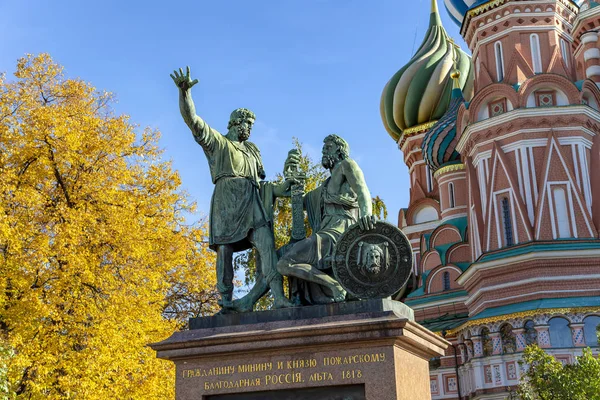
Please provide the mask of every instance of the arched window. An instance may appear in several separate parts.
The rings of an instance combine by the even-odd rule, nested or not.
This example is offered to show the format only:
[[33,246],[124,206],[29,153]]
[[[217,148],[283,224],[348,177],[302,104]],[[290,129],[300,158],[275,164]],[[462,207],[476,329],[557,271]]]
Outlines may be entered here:
[[426,165],[426,173],[427,191],[429,192],[433,191],[433,181],[431,171],[428,165]]
[[525,344],[528,345],[537,344],[537,332],[534,327],[535,325],[534,321],[530,320],[524,324],[524,328]]
[[589,316],[584,319],[584,330],[585,342],[587,346],[592,347],[598,347],[598,327],[600,324],[600,316]]
[[539,36],[536,34],[532,34],[530,37],[530,41],[532,61],[533,65],[534,73],[542,73],[542,63],[540,47]]
[[569,67],[569,61],[570,55],[569,46],[566,40],[561,38],[560,41],[561,53],[564,61],[567,68]]
[[437,220],[438,218],[438,211],[433,207],[429,205],[425,205],[419,209],[416,213],[414,217],[414,223],[417,224]]
[[500,329],[500,334],[502,342],[503,354],[507,354],[514,353],[516,349],[516,338],[513,332],[513,327],[509,324],[504,324]]
[[485,356],[491,356],[493,352],[493,345],[492,341],[490,337],[490,332],[488,328],[482,328],[481,331],[481,339],[483,354]]
[[500,82],[504,80],[504,66],[503,53],[502,44],[500,41],[496,42],[494,46],[495,50],[496,63],[497,77],[498,82]]
[[455,206],[455,198],[454,185],[451,181],[448,185],[449,197],[449,208],[454,208]]
[[501,201],[502,215],[503,224],[504,232],[505,246],[510,246],[514,245],[513,231],[512,224],[510,205],[509,199],[507,197],[503,197]]
[[571,330],[569,326],[569,322],[566,318],[556,317],[549,320],[549,325],[550,341],[552,348],[564,348],[573,347],[572,336]]
[[461,360],[461,364],[462,363],[466,362],[467,358],[467,353],[465,340],[464,335],[461,334],[459,338],[458,344],[457,348],[459,348]]
[[567,201],[565,191],[563,188],[557,187],[559,188],[553,188],[553,194],[556,212],[557,230],[557,234],[558,238],[568,238],[572,237],[570,223]]
[[448,271],[444,271],[446,272],[443,272],[443,290],[445,291],[450,290],[451,287],[450,283],[450,274]]

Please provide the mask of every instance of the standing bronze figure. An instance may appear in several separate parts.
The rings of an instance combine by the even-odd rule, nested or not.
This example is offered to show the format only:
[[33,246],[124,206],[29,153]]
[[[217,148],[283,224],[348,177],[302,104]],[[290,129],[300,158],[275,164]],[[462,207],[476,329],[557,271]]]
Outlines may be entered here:
[[[199,81],[191,79],[189,66],[184,74],[182,68],[170,75],[179,89],[179,103],[181,115],[193,134],[196,141],[203,149],[209,164],[211,177],[215,187],[211,201],[210,218],[210,248],[217,252],[217,287],[221,295],[220,305],[223,312],[240,311],[251,311],[255,300],[233,302],[233,253],[254,247],[258,254],[258,267],[262,273],[260,279],[264,279],[271,290],[276,308],[291,306],[290,302],[284,295],[282,284],[282,277],[276,270],[277,259],[273,234],[267,212],[259,194],[260,182],[265,176],[261,155],[257,146],[248,141],[256,116],[249,110],[242,108],[233,111],[230,118],[227,135],[222,135],[207,124],[197,115],[191,95],[191,88]],[[290,188],[278,187],[275,191],[284,191]],[[256,282],[260,286],[265,282]],[[256,297],[256,290],[251,297]]]

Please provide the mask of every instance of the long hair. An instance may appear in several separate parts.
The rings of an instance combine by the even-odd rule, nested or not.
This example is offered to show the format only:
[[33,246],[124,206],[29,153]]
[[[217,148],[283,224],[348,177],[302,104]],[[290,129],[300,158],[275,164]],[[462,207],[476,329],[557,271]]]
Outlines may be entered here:
[[330,134],[325,138],[323,142],[325,143],[330,142],[332,142],[338,146],[341,159],[345,159],[349,157],[350,155],[350,149],[349,145],[344,139],[339,136],[335,134]]
[[232,126],[238,125],[244,120],[249,118],[256,119],[256,117],[254,113],[250,110],[245,108],[238,108],[231,113],[229,122],[227,128],[227,129],[231,129]]

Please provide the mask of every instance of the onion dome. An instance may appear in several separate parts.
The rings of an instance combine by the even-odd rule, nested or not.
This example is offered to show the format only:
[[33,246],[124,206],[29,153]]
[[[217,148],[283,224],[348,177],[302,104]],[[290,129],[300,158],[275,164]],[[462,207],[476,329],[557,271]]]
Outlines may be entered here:
[[459,85],[460,72],[455,70],[451,77],[454,81],[454,87],[452,91],[452,96],[449,108],[439,121],[425,134],[422,144],[422,153],[425,160],[430,169],[434,172],[438,170],[442,166],[455,163],[460,163],[460,155],[456,150],[456,146],[458,142],[458,138],[456,130],[457,115],[461,104],[465,102],[462,91]]
[[450,103],[452,91],[452,85],[450,76],[456,61],[456,67],[460,72],[460,86],[468,100],[471,96],[473,89],[473,78],[472,63],[470,57],[458,48],[455,52],[455,46],[442,25],[436,0],[432,0],[432,6],[429,27],[423,42],[411,60],[392,77],[383,90],[380,106],[380,110],[384,126],[392,138],[396,141],[405,133],[424,130],[444,115]]
[[[444,0],[445,6],[452,20],[459,26],[461,26],[467,11],[474,8],[493,1],[494,0]],[[581,5],[585,0],[570,0],[578,6],[582,6]]]

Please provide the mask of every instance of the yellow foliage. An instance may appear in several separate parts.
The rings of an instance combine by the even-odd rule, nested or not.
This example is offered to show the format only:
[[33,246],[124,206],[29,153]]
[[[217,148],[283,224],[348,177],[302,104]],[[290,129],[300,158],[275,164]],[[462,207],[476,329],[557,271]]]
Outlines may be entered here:
[[[138,137],[127,116],[114,115],[110,108],[111,94],[100,93],[83,81],[64,78],[60,67],[46,54],[19,59],[14,81],[0,80],[0,332],[4,346],[14,350],[7,371],[10,391],[26,399],[173,399],[173,367],[170,362],[158,360],[147,344],[165,339],[190,315],[199,315],[215,310],[213,255],[204,244],[205,226],[185,226],[183,213],[192,212],[194,207],[179,188],[180,179],[169,163],[161,160],[161,152],[157,145],[159,132],[147,129]],[[187,300],[196,302],[186,309]]]

